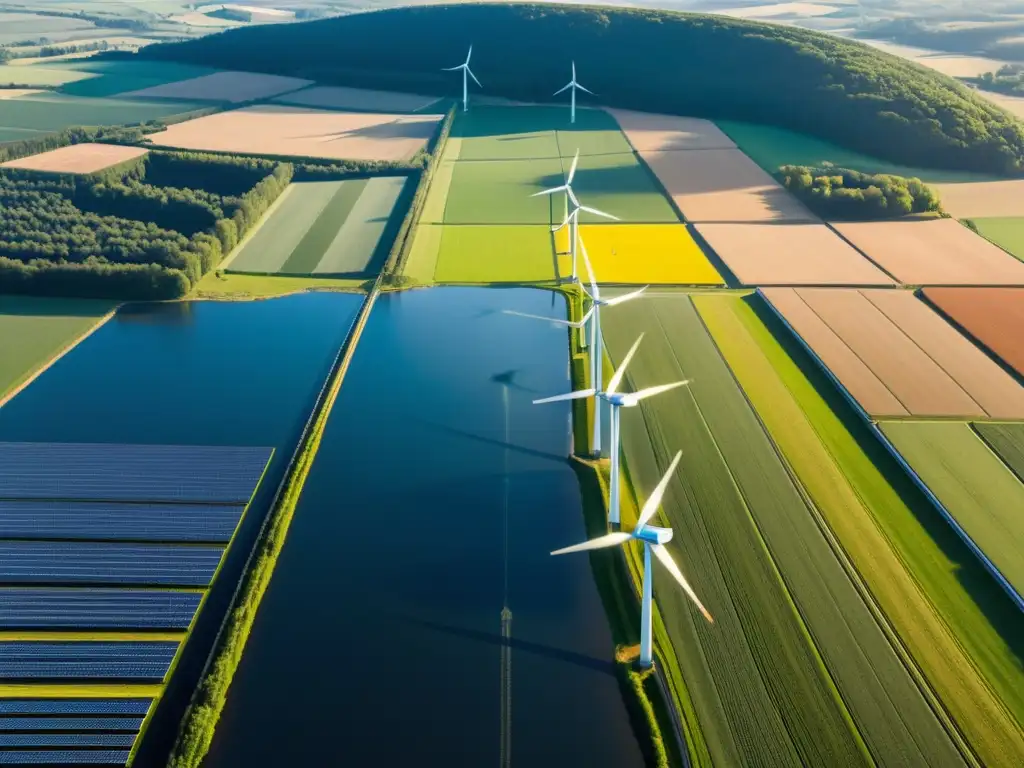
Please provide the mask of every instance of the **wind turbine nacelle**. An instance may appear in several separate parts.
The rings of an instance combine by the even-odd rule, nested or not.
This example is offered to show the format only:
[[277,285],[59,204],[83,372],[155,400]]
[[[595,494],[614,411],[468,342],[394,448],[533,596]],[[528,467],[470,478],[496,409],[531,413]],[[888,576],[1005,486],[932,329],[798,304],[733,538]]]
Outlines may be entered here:
[[665,544],[671,540],[673,536],[673,529],[647,525],[638,531],[634,532],[633,536],[639,540],[649,544]]

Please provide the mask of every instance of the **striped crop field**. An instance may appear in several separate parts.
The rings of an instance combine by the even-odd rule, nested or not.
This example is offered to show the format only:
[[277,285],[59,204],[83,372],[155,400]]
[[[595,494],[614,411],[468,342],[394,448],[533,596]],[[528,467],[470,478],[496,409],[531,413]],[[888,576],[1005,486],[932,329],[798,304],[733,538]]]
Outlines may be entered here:
[[[555,215],[561,215],[562,204],[559,199],[557,209],[551,197],[531,197],[534,193],[562,184],[564,180],[562,162],[557,158],[532,160],[456,161],[451,170],[451,181],[444,199],[443,224],[551,224]],[[424,223],[432,223],[432,218],[423,218]]]
[[389,235],[400,220],[397,204],[406,182],[406,177],[378,177],[369,179],[296,183],[291,185],[275,208],[226,266],[230,272],[262,274],[359,277],[369,276],[378,270],[391,243]]
[[[970,748],[984,765],[1020,764],[1024,759],[1024,671],[1018,661],[1024,636],[1024,618],[890,455],[760,298],[733,294],[695,296],[693,300],[719,349],[778,448],[856,572],[908,652],[907,666],[917,669]],[[1017,428],[1013,425],[983,424],[978,429]],[[1024,429],[1016,431],[1024,446]]]
[[682,462],[669,487],[662,513],[677,533],[669,547],[716,620],[707,626],[677,588],[657,588],[661,614],[681,668],[711,763],[722,765],[958,765],[965,760],[898,655],[816,521],[801,488],[795,484],[710,337],[688,295],[679,294],[623,304],[607,311],[603,324],[609,355],[616,363],[641,332],[647,333],[626,377],[632,389],[688,378],[693,384],[650,399],[623,414],[624,457],[635,487],[652,488],[673,454],[682,448]]
[[1024,560],[1020,557],[1024,547],[1024,485],[968,424],[956,422],[894,422],[880,423],[881,431],[964,531],[999,571],[1019,595],[1024,595]]
[[1024,423],[979,423],[974,425],[977,432],[992,448],[1018,477],[1024,480]]
[[[425,280],[448,284],[521,283],[552,282],[558,276],[567,277],[571,268],[566,257],[560,259],[557,269],[550,228],[542,226],[442,226],[420,228],[410,261],[428,260],[428,256],[415,253],[418,247],[429,247],[436,242],[435,268],[431,276],[422,275]],[[439,238],[435,238],[424,229],[439,230]]]
[[[599,283],[626,284],[724,285],[724,280],[709,261],[683,224],[615,224],[587,225],[580,226],[580,235],[586,246],[589,258]],[[569,252],[569,234],[566,226],[555,235],[555,245],[561,255]],[[582,264],[578,264],[578,269],[583,270]]]
[[107,126],[148,121],[163,117],[191,112],[204,106],[196,102],[106,98],[88,98],[48,92],[43,92],[12,99],[0,100],[0,131],[22,132],[26,134],[17,138],[31,138],[39,133],[58,131],[70,126]]

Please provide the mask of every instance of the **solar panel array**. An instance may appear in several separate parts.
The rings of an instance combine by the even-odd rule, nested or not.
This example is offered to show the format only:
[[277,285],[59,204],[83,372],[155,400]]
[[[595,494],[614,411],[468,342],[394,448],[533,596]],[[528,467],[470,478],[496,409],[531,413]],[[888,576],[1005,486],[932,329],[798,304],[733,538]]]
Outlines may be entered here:
[[34,539],[161,542],[229,542],[245,507],[237,505],[143,504],[104,502],[28,501],[0,501],[0,539]]
[[[0,641],[0,683],[59,696],[61,682],[81,686],[117,684],[124,693],[150,691],[132,685],[161,683],[173,663],[183,635],[170,635],[171,639],[104,640],[103,631],[131,631],[136,638],[146,632],[183,632],[189,627],[273,451],[265,448],[200,447],[82,444],[0,443],[0,628],[9,639],[31,630],[25,638]],[[84,699],[34,698],[0,699],[0,765],[125,765],[153,699],[149,698]],[[72,640],[46,632],[92,631],[96,640]]]
[[13,500],[48,499],[107,501],[244,504],[248,502],[270,459],[271,449],[248,447],[33,443],[0,443],[0,498]]

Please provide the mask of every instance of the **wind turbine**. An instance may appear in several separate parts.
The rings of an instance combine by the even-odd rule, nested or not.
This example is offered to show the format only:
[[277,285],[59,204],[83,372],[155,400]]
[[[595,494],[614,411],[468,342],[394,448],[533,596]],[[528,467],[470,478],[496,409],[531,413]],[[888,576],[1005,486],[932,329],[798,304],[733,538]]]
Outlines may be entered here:
[[552,556],[576,552],[608,548],[624,544],[631,540],[641,541],[644,546],[644,568],[642,588],[641,639],[639,664],[648,668],[652,663],[652,616],[653,582],[651,556],[652,552],[675,579],[709,623],[713,623],[713,617],[700,601],[664,545],[674,537],[672,529],[649,525],[663,498],[667,485],[679,462],[682,454],[680,450],[675,456],[670,466],[641,510],[637,524],[631,532],[614,532],[576,545],[553,551]]
[[481,83],[472,72],[469,65],[473,49],[473,45],[470,45],[467,57],[464,63],[452,68],[443,68],[442,71],[455,71],[462,70],[463,76],[463,112],[468,111],[468,81],[467,76],[472,78],[478,86],[482,87]]
[[609,523],[617,525],[620,521],[620,425],[620,410],[624,407],[636,407],[643,399],[689,384],[689,379],[647,388],[630,393],[621,393],[617,391],[624,377],[625,371],[643,338],[642,333],[630,349],[609,381],[605,390],[594,387],[556,396],[534,400],[533,404],[541,404],[587,398],[595,395],[609,403],[610,409],[610,457],[611,461],[610,486]]
[[[579,150],[577,150],[565,183],[559,186],[534,193],[531,197],[551,195],[561,192],[566,192],[567,204],[567,213],[562,223],[552,228],[552,232],[556,232],[569,225],[570,250],[572,265],[571,282],[577,282],[577,242],[579,238],[579,215],[581,211],[615,221],[620,221],[617,217],[593,208],[581,205],[572,188],[572,184],[577,170],[579,158]],[[572,203],[572,211],[568,210],[568,203]]]
[[571,123],[575,124],[576,108],[576,91],[579,90],[594,96],[593,92],[579,84],[576,80],[576,70],[574,60],[572,63],[572,78],[568,84],[554,93],[555,96],[559,95],[567,90],[571,89]]

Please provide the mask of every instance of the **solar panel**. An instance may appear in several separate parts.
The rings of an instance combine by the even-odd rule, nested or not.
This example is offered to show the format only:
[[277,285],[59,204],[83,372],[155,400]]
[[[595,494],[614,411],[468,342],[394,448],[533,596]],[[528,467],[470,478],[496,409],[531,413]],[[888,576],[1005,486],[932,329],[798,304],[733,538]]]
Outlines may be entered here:
[[105,765],[125,765],[130,754],[129,750],[83,750],[54,750],[50,751],[42,750],[23,751],[17,750],[0,750],[0,765],[76,765],[80,764]]
[[[162,590],[130,590],[94,588],[0,588],[0,629],[58,629],[67,628],[90,629],[187,629],[198,607],[203,594],[192,592],[178,592]],[[5,703],[0,701],[0,714]]]
[[0,733],[0,748],[21,747],[131,747],[136,737],[132,734],[74,733],[70,734],[54,733],[41,733],[7,734]]
[[130,642],[107,642],[75,641],[57,642],[15,641],[0,643],[0,679],[14,680],[63,679],[106,679],[161,680],[169,668],[178,646],[176,641]]
[[0,498],[16,500],[40,499],[235,504],[247,504],[272,454],[271,448],[206,446],[159,446],[108,444],[17,443],[0,443]]
[[123,731],[137,732],[141,727],[144,717],[52,717],[24,716],[8,717],[0,716],[0,730],[5,732],[16,731]]
[[139,541],[229,542],[244,509],[243,505],[138,504],[128,503],[48,501],[0,501],[0,538]]
[[202,586],[208,585],[216,569],[223,551],[220,546],[187,546],[132,544],[21,541],[17,542],[0,542],[0,582],[34,584],[60,584],[67,583]]
[[104,714],[115,715],[145,715],[153,700],[148,698],[134,698],[130,699],[0,699],[0,715],[100,715]]

